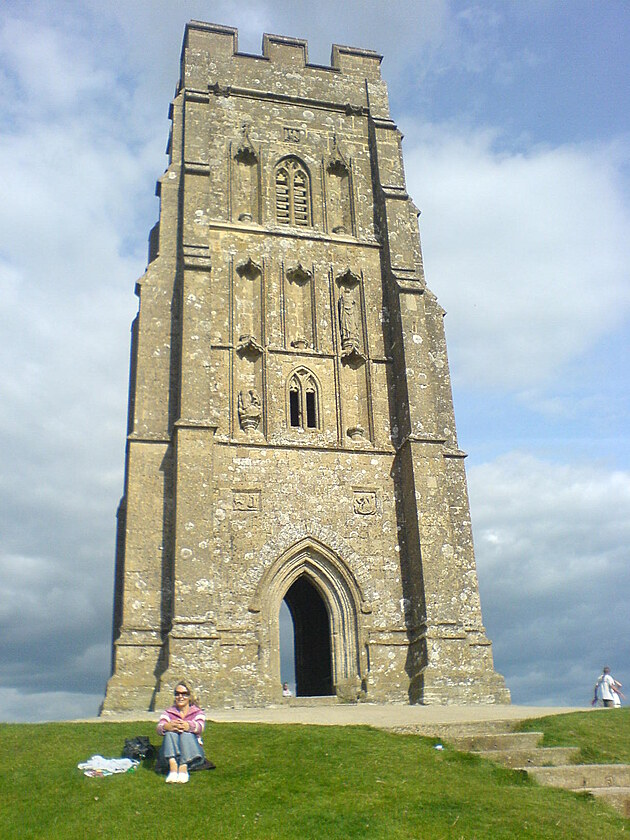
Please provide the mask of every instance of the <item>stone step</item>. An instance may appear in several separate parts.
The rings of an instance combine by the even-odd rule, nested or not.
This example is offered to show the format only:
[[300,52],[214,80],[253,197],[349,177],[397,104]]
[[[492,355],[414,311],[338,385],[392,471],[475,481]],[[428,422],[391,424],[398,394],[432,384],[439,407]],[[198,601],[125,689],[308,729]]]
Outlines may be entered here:
[[338,705],[340,701],[336,695],[328,695],[324,696],[311,696],[282,698],[282,706],[297,707],[314,707]]
[[491,733],[477,733],[452,736],[447,739],[452,746],[461,751],[483,751],[490,750],[494,751],[503,750],[526,750],[536,748],[543,736],[543,733],[535,732],[518,733],[510,732],[497,732]]
[[589,765],[567,765],[551,767],[522,767],[541,784],[560,787],[576,791],[597,788],[630,787],[630,765],[624,764],[591,764]]
[[579,754],[579,749],[575,747],[536,747],[528,749],[516,749],[478,750],[479,754],[501,765],[515,769],[526,769],[530,770],[536,767],[561,766],[569,764],[573,758]]
[[424,723],[402,724],[380,727],[399,734],[415,734],[424,736],[441,738],[451,743],[457,738],[477,735],[500,734],[510,734],[515,722],[503,720],[490,720],[486,721],[464,722],[459,723],[451,722],[441,724],[428,722]]
[[602,788],[581,788],[574,792],[584,792],[584,790],[593,795],[603,799],[607,802],[626,818],[630,818],[630,787],[604,787]]

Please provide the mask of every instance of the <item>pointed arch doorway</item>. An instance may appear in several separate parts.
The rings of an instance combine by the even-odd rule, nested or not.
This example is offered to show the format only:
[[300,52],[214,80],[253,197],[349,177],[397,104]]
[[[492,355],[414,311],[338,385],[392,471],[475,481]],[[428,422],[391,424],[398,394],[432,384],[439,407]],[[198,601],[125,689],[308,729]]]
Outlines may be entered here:
[[[290,613],[295,645],[294,660],[298,695],[305,696],[335,695],[349,699],[355,698],[367,675],[366,641],[362,627],[361,616],[371,611],[363,596],[356,578],[338,554],[314,537],[308,536],[291,545],[270,564],[259,581],[248,610],[260,614],[260,642],[259,655],[266,668],[269,681],[269,702],[275,702],[281,695],[283,665],[285,661],[281,651],[281,634],[286,640],[286,624],[281,614]],[[290,681],[288,674],[284,679]]]
[[284,602],[288,608],[293,625],[295,692],[297,697],[316,696],[328,696],[334,693],[332,666],[332,653],[330,619],[324,600],[316,588],[306,575],[302,575],[295,580],[286,593]]

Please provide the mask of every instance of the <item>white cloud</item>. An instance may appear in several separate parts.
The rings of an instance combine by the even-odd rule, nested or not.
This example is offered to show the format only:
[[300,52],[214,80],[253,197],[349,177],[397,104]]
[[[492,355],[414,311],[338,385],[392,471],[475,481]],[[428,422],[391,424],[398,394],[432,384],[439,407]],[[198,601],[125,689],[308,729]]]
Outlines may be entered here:
[[[484,618],[494,645],[496,667],[503,670],[513,693],[513,702],[543,704],[555,696],[577,705],[586,698],[605,660],[610,662],[612,668],[630,678],[630,665],[622,629],[626,623],[630,583],[627,576],[627,547],[630,543],[630,472],[613,471],[591,464],[577,466],[543,461],[521,453],[514,453],[469,470],[471,507]],[[562,672],[562,690],[549,681],[560,677]]]
[[[0,487],[0,576],[0,720],[73,717],[96,713],[108,671],[116,505],[122,489],[129,327],[136,308],[132,284],[144,268],[146,236],[158,213],[152,186],[164,167],[168,103],[175,83],[184,22],[193,17],[239,27],[239,48],[258,53],[263,31],[308,37],[310,60],[327,63],[332,41],[382,50],[391,89],[401,98],[420,81],[456,70],[481,77],[491,67],[504,78],[537,59],[535,55],[504,50],[499,41],[501,20],[479,17],[479,7],[457,17],[450,2],[348,3],[343,5],[248,2],[243,4],[141,0],[134,4],[96,0],[55,6],[35,0],[28,4],[10,2],[1,31],[0,96],[6,130],[0,139],[0,319],[0,431],[5,442]],[[449,311],[447,328],[461,376],[467,384],[519,388],[523,400],[560,414],[567,409],[551,392],[542,399],[535,388],[624,315],[629,247],[625,242],[629,213],[618,193],[618,173],[628,154],[623,146],[539,148],[521,154],[500,151],[498,132],[413,126],[405,157],[411,190],[424,211],[421,219],[429,283]],[[627,474],[561,466],[515,457],[471,471],[471,491],[485,616],[500,669],[504,665],[515,699],[570,700],[548,677],[562,666],[571,686],[589,685],[605,657],[614,668],[622,654],[617,643],[606,649],[612,623],[620,625],[628,593],[622,572],[628,517]],[[431,88],[414,89],[415,102]]]
[[459,381],[471,386],[523,389],[546,381],[606,332],[619,325],[630,311],[630,286],[627,281],[627,267],[630,263],[630,211],[619,189],[620,167],[629,160],[630,151],[622,146],[535,148],[525,153],[501,151],[496,132],[454,129],[436,125],[413,128],[413,143],[406,146],[406,164],[409,188],[422,210],[420,221],[428,280],[448,312],[447,332],[457,356]]
[[10,95],[16,98],[14,105],[19,111],[22,98],[28,98],[29,103],[36,103],[39,112],[47,115],[61,108],[65,109],[76,106],[84,96],[98,92],[113,82],[113,73],[93,64],[85,50],[85,43],[78,39],[69,30],[39,23],[36,27],[22,17],[7,17],[0,31],[0,48],[3,53],[4,75],[7,82],[4,95],[8,101]]

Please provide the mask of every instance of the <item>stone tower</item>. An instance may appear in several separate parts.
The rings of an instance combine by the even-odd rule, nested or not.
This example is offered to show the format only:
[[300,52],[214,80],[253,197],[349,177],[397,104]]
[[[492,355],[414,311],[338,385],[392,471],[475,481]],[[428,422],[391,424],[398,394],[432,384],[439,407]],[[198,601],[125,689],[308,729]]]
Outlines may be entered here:
[[167,706],[177,679],[188,675],[205,705],[265,705],[281,698],[279,612],[284,600],[294,620],[297,695],[418,703],[509,703],[503,678],[494,671],[491,646],[482,625],[463,458],[457,444],[443,325],[444,313],[425,284],[415,208],[405,189],[400,133],[391,118],[378,55],[366,50],[333,45],[331,67],[309,64],[305,40],[264,35],[262,56],[238,53],[236,29],[193,21],[186,26],[179,83],[170,110],[169,166],[159,181],[160,217],[150,236],[148,269],[138,283],[139,311],[133,325],[125,488],[118,514],[113,661],[103,711]]

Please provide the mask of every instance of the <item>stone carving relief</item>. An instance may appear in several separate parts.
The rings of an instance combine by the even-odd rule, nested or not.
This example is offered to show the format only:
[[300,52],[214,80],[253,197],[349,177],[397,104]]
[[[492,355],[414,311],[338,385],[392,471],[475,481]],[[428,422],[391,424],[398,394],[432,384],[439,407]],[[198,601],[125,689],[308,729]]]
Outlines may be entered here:
[[238,395],[238,408],[239,424],[244,431],[254,430],[258,430],[260,424],[262,412],[262,403],[259,395],[256,389],[252,388],[247,390],[241,390]]
[[285,141],[294,143],[298,143],[301,141],[302,133],[299,128],[291,127],[283,127],[283,137]]
[[377,511],[376,491],[360,490],[354,490],[354,502],[353,507],[354,513],[364,516],[374,515]]
[[260,490],[233,490],[233,509],[237,511],[253,512],[260,510],[261,506],[260,502],[261,496]]

